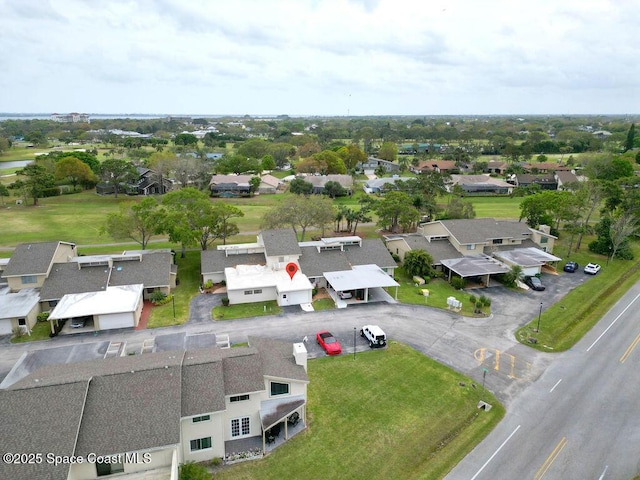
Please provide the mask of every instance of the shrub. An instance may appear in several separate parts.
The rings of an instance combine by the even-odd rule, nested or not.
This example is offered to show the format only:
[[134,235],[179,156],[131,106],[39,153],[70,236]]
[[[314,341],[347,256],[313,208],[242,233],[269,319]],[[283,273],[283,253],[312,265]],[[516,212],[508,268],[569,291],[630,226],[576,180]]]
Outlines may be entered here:
[[483,305],[481,301],[477,301],[475,305],[475,313],[481,313]]
[[223,306],[229,306],[229,298],[227,297],[223,297],[221,300]]
[[473,294],[469,296],[469,302],[473,304],[475,304],[477,300],[475,296],[475,294],[474,296]]
[[211,480],[212,476],[204,465],[198,464],[193,462],[189,462],[179,466],[179,480]]
[[204,283],[204,288],[207,289],[211,289],[213,286],[214,285],[212,280],[210,279]]
[[42,312],[37,315],[37,321],[40,322],[46,322],[48,319],[50,312]]
[[21,327],[17,326],[12,329],[13,336],[16,338],[19,338],[25,335],[25,332]]
[[223,462],[222,458],[218,457],[214,457],[210,462],[211,465],[214,466],[218,466],[222,464]]
[[459,277],[453,277],[450,283],[455,290],[460,290],[464,288],[465,286],[465,281],[463,278]]
[[312,296],[316,296],[318,292],[318,289],[317,288],[313,288],[312,291]]
[[149,298],[155,305],[159,304],[165,300],[167,296],[166,294],[160,291],[154,291],[154,292],[150,294]]
[[489,307],[491,306],[491,302],[490,298],[486,297],[485,295],[481,295],[479,299],[479,300],[483,307]]

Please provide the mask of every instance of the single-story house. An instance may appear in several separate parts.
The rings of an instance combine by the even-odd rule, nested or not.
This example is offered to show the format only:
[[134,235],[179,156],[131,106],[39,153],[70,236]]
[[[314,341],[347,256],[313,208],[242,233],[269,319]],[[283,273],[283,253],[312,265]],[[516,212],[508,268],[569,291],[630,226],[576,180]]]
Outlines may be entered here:
[[380,194],[384,190],[395,187],[396,182],[401,181],[405,182],[415,177],[400,177],[395,175],[392,177],[386,177],[367,180],[363,186],[363,190],[367,193]]
[[459,171],[459,169],[455,161],[445,160],[424,160],[419,162],[416,166],[411,166],[410,170],[415,173],[420,173],[430,171],[434,171],[440,173],[448,173],[450,174]]
[[176,479],[179,464],[220,458],[229,461],[249,455],[259,458],[273,447],[271,443],[279,431],[275,445],[306,429],[307,384],[307,352],[303,343],[289,343],[271,339],[250,337],[249,346],[230,349],[213,347],[182,351],[158,352],[42,367],[0,392],[0,401],[7,419],[0,435],[3,447],[6,451],[48,454],[63,458],[82,457],[83,462],[36,463],[28,466],[8,463],[3,466],[3,477],[15,480],[31,480],[35,478],[93,479],[112,474],[124,479],[156,478]]
[[468,195],[506,195],[512,193],[514,186],[500,179],[492,177],[488,175],[464,175],[452,174],[451,181],[447,186],[448,190],[457,185]]
[[[122,190],[131,195],[161,195],[173,190],[174,180],[167,177],[162,177],[156,172],[145,167],[136,167],[138,174],[137,178],[133,181],[123,186]],[[111,194],[115,192],[114,186],[107,182],[101,182],[96,187],[96,193],[102,195]]]
[[22,289],[15,293],[9,293],[5,287],[0,294],[0,335],[11,335],[15,329],[20,328],[25,333],[30,335],[31,331],[37,320],[37,316],[40,312],[39,303],[39,297],[36,289]]
[[[251,190],[250,179],[258,175],[213,175],[210,181],[209,186],[212,196],[239,195],[251,195]],[[260,184],[255,193],[264,194],[274,194],[282,182],[277,178],[268,174],[260,176]]]
[[7,282],[11,291],[15,292],[25,288],[40,288],[50,273],[55,263],[66,262],[77,255],[76,245],[72,243],[59,241],[55,242],[25,243],[18,245],[15,249],[9,261],[2,272],[2,276]]
[[312,194],[322,194],[326,183],[331,181],[339,183],[347,192],[348,194],[352,194],[353,182],[353,177],[349,175],[333,174],[327,175],[308,175],[303,179],[307,182],[311,183],[313,186]]
[[506,171],[509,167],[508,163],[504,161],[494,161],[496,160],[487,162],[487,167],[483,170],[487,173],[492,174],[504,175]]
[[[256,243],[218,246],[217,251],[202,251],[201,256],[201,268],[203,284],[208,280],[215,282],[226,281],[229,303],[245,303],[277,300],[279,305],[303,305],[311,302],[311,295],[313,288],[326,288],[331,291],[331,285],[325,274],[333,272],[346,272],[354,270],[356,266],[369,266],[376,271],[370,274],[373,279],[380,270],[392,280],[396,264],[382,241],[378,239],[365,240],[355,236],[347,237],[323,238],[317,241],[298,242],[295,233],[290,229],[276,229],[262,231],[258,236]],[[291,279],[285,271],[287,263],[295,263],[299,270]],[[354,288],[377,288],[378,280],[375,285]],[[368,301],[372,298],[368,295],[358,300]]]
[[508,180],[508,182],[518,187],[527,187],[534,184],[539,185],[542,190],[557,190],[558,186],[558,183],[554,175],[550,174],[539,175],[527,174],[513,174]]
[[557,182],[558,188],[559,190],[566,189],[570,184],[580,182],[580,178],[576,175],[574,171],[568,171],[562,170],[564,171],[559,171],[555,172],[554,176]]

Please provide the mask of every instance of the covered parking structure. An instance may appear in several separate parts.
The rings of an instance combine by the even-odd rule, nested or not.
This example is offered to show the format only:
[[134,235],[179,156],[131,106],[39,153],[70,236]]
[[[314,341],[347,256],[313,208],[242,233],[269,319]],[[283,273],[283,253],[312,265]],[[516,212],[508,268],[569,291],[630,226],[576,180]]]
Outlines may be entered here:
[[528,275],[532,276],[540,273],[544,266],[551,266],[555,271],[555,265],[562,259],[551,254],[534,247],[529,247],[525,248],[518,248],[510,250],[499,251],[494,253],[496,258],[508,265],[517,265],[522,267],[523,275]]
[[508,266],[496,259],[484,254],[468,256],[460,258],[442,260],[443,271],[447,274],[448,279],[450,282],[454,273],[464,279],[479,278],[482,283],[486,286],[490,285],[491,275],[496,275],[505,274],[511,270]]
[[396,287],[395,298],[397,301],[397,288],[399,285],[394,279],[378,266],[373,265],[363,265],[353,266],[352,270],[348,270],[329,272],[323,272],[323,275],[326,280],[328,285],[336,292],[353,292],[353,299],[366,302],[370,301],[370,290],[386,287]]

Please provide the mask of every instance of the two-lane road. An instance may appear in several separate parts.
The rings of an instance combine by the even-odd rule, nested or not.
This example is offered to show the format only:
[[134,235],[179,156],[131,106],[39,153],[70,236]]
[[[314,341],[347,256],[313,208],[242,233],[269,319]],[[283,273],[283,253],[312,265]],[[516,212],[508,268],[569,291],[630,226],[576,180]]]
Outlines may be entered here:
[[537,381],[516,398],[504,419],[492,433],[447,476],[448,480],[522,479],[547,480],[619,479],[629,480],[640,471],[640,333],[640,284],[636,284],[574,349],[560,355]]

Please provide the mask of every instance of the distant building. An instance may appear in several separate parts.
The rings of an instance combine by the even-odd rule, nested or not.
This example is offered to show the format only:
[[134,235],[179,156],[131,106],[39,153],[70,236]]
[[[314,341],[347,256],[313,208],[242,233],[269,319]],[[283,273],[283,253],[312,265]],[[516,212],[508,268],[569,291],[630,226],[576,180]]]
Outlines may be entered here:
[[61,114],[55,113],[51,114],[50,119],[52,121],[62,123],[90,123],[90,119],[88,114],[82,114],[73,112],[68,114]]

